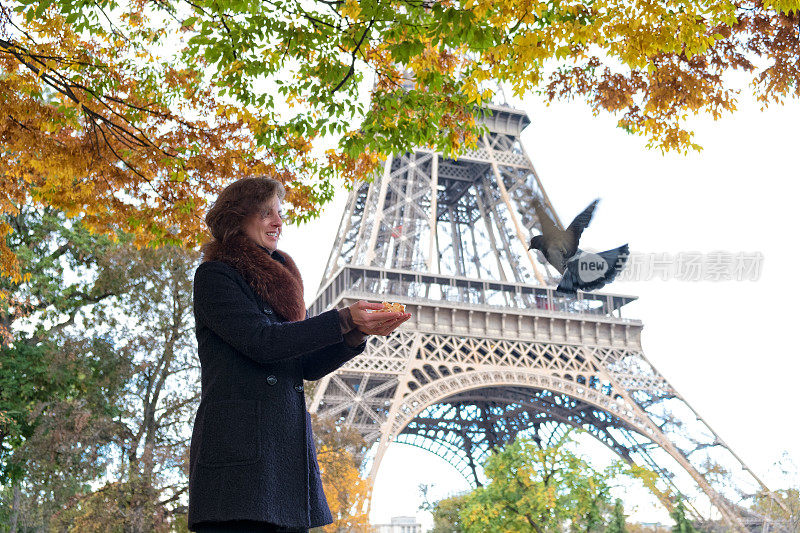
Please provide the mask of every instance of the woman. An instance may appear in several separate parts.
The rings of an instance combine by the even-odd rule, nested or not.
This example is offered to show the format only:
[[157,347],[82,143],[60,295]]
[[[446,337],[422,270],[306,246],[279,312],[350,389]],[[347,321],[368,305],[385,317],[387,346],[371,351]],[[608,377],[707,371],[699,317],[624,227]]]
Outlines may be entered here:
[[411,316],[405,313],[370,313],[382,305],[361,301],[345,309],[331,310],[310,318],[306,316],[301,275],[289,255],[277,250],[283,222],[280,204],[285,191],[279,182],[266,176],[240,179],[224,189],[205,217],[213,238],[202,247],[203,258],[194,278],[194,308],[203,391],[193,430],[190,452],[189,493],[189,528],[194,531],[302,531],[332,522],[320,479],[309,415],[305,406],[303,380],[316,380],[333,371],[365,349],[365,335],[387,335]]

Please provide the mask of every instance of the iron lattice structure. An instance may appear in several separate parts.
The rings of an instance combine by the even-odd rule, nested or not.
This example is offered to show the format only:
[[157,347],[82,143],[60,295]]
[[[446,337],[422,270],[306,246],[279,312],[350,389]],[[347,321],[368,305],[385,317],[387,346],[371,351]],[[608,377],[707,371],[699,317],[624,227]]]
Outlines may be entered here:
[[674,494],[682,494],[694,519],[738,530],[763,529],[765,520],[745,509],[748,498],[767,488],[649,362],[641,348],[642,321],[621,316],[621,308],[636,297],[605,293],[578,293],[575,298],[556,295],[550,268],[526,249],[531,232],[542,230],[529,201],[536,196],[560,225],[519,135],[530,122],[526,113],[504,106],[490,106],[481,118],[488,130],[476,149],[451,160],[425,149],[390,158],[372,182],[357,183],[351,191],[311,314],[364,299],[403,302],[413,317],[389,337],[370,337],[366,352],[318,383],[310,400],[310,411],[358,429],[372,451],[362,458],[373,482],[389,443],[404,442],[426,449],[450,463],[474,485],[481,484],[481,462],[494,447],[509,442],[522,430],[546,443],[571,427],[583,428],[626,461],[649,468],[659,475],[653,491],[669,509]]

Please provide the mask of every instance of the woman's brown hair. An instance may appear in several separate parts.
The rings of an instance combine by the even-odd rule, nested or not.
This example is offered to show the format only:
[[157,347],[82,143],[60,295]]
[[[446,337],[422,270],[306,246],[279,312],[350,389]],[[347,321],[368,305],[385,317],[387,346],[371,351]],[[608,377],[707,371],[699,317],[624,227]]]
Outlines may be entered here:
[[244,177],[227,186],[219,195],[206,215],[205,220],[214,238],[222,243],[242,232],[242,224],[247,218],[261,210],[266,202],[275,195],[282,201],[285,195],[285,188],[279,181],[266,176]]

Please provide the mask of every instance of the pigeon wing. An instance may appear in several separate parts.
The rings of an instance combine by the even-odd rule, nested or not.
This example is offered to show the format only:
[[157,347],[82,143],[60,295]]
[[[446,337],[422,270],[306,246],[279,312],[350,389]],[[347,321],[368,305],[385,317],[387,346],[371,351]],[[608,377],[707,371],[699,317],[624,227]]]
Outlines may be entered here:
[[596,199],[579,214],[575,218],[568,227],[565,232],[566,246],[566,253],[568,258],[576,253],[581,235],[583,231],[589,224],[592,218],[594,210],[599,202],[599,198]]
[[538,197],[533,197],[532,201],[537,219],[540,223],[542,234],[546,242],[552,243],[560,238],[561,231],[547,212],[544,205]]

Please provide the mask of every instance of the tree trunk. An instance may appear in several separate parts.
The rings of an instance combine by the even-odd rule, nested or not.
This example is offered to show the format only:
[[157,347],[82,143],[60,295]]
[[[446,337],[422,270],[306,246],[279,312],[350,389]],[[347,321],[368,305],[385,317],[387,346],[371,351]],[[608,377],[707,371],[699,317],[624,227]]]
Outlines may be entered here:
[[10,526],[9,533],[16,533],[21,499],[21,492],[19,482],[15,482],[13,486],[13,494],[12,513],[10,521]]

